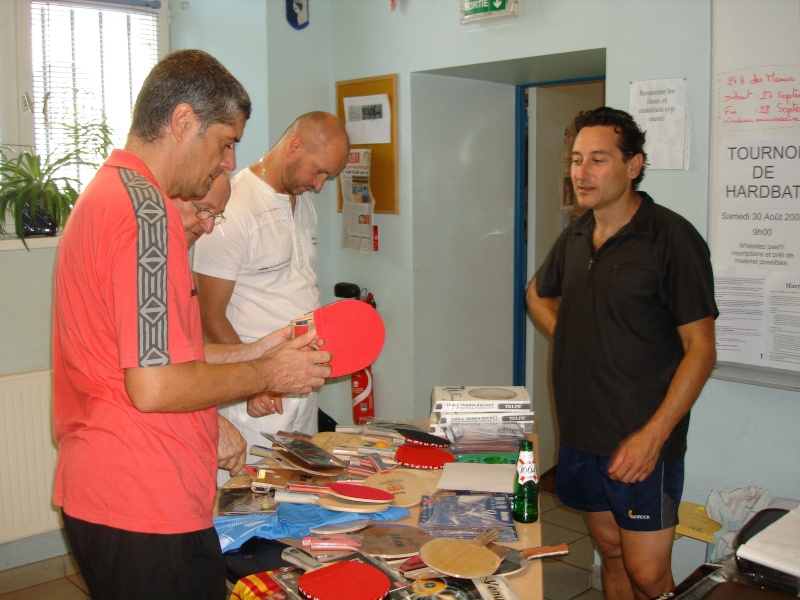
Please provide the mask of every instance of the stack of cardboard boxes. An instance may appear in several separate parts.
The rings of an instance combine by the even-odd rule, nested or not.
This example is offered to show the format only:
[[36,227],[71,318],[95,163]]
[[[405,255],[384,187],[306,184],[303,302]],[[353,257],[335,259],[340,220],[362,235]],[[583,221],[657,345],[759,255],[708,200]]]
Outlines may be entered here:
[[435,386],[432,392],[432,406],[430,422],[430,432],[447,438],[447,430],[459,425],[468,427],[472,425],[490,426],[495,425],[500,426],[518,422],[525,433],[533,433],[534,414],[531,399],[524,387],[520,386]]

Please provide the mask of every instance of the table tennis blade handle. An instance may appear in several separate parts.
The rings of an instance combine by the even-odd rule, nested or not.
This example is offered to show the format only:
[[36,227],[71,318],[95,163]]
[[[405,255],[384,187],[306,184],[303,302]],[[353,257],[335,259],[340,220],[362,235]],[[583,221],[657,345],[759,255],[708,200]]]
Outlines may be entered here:
[[302,550],[290,546],[284,549],[281,554],[281,558],[287,562],[301,568],[305,571],[312,571],[323,567],[324,565]]
[[273,458],[273,449],[258,445],[252,445],[250,448],[249,453],[255,456],[259,456],[269,458]]
[[480,534],[469,542],[477,546],[484,546],[489,543],[495,541],[499,538],[501,533],[498,528],[487,528]]
[[351,550],[360,547],[360,542],[355,536],[348,536],[320,535],[318,536],[307,536],[302,539],[302,543],[303,547],[313,550],[321,550],[338,549]]
[[564,555],[569,554],[569,546],[565,543],[562,544],[525,549],[519,552],[520,557],[528,560],[532,560]]

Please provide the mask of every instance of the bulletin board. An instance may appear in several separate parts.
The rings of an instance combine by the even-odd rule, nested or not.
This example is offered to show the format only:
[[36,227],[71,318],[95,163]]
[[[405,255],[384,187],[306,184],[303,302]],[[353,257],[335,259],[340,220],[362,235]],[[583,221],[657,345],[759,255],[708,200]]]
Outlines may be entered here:
[[[347,123],[344,105],[345,98],[385,95],[389,98],[390,138],[387,143],[360,143],[351,141],[351,148],[363,148],[371,150],[370,190],[375,202],[373,212],[383,214],[399,214],[398,183],[398,146],[397,123],[397,74],[336,82],[337,108],[337,115],[342,122]],[[343,201],[341,188],[338,188],[338,209],[341,213]]]
[[777,0],[713,0],[711,129],[709,159],[709,240],[715,277],[715,292],[720,315],[716,322],[717,364],[711,377],[757,385],[800,391],[800,207],[800,21],[800,3]]

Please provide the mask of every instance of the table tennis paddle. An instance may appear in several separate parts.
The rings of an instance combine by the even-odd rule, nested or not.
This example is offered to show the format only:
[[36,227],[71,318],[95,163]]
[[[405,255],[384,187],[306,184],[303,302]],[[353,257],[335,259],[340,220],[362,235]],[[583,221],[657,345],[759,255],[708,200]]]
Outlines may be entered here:
[[423,446],[429,446],[443,448],[449,448],[451,444],[450,440],[427,432],[422,431],[416,428],[406,428],[399,425],[395,427],[395,431],[401,434],[405,443]]
[[[528,564],[528,560],[520,556],[521,551],[505,546],[493,543],[489,543],[486,547],[496,553],[501,559],[501,563],[493,575],[509,575],[517,572],[523,569]],[[406,577],[410,579],[425,579],[443,577],[444,574],[434,570],[429,566],[418,556],[411,556],[402,563],[399,567],[400,572]],[[525,550],[539,550],[539,547]]]
[[310,534],[329,535],[347,533],[357,531],[362,529],[375,522],[370,519],[354,519],[354,520],[311,527]]
[[394,496],[390,493],[381,489],[357,483],[342,481],[334,481],[321,484],[287,483],[285,487],[285,491],[321,495],[325,495],[329,494],[339,498],[356,502],[360,502],[386,504],[390,503],[394,500]]
[[398,448],[395,454],[395,461],[399,464],[408,467],[418,469],[440,469],[446,464],[455,461],[454,455],[444,449],[427,446],[421,446],[410,444],[404,444]]
[[330,377],[337,377],[350,374],[360,370],[373,363],[380,353],[385,339],[385,330],[381,317],[374,308],[367,303],[353,299],[345,299],[328,304],[291,321],[292,337],[296,338],[312,329],[316,330],[318,339],[325,340],[324,350],[333,352],[331,363],[332,371]]
[[284,502],[302,504],[315,504],[323,508],[337,512],[370,513],[376,513],[386,510],[390,505],[390,503],[370,503],[347,500],[329,495],[322,495],[299,493],[291,493],[284,490],[275,489],[275,501],[279,503]]
[[362,562],[345,561],[324,565],[303,551],[289,546],[281,554],[284,560],[302,568],[306,571],[298,580],[298,590],[307,598],[314,600],[381,600],[386,597],[391,587],[391,581],[380,569]]
[[455,538],[436,538],[421,546],[419,556],[433,570],[452,576],[462,578],[476,578],[483,577],[493,574],[501,564],[503,558],[485,546],[499,537],[500,531],[496,528],[488,528],[475,538],[469,541]]
[[354,434],[346,433],[335,431],[327,431],[314,434],[311,439],[311,442],[333,454],[334,447],[356,447],[360,446],[364,443],[359,436]]
[[441,474],[441,470],[424,470],[404,468],[396,468],[385,474],[378,473],[367,477],[364,481],[364,485],[385,490],[393,494],[395,506],[407,508],[414,506],[420,503],[422,496],[433,494],[437,489],[437,484]]
[[357,550],[364,554],[390,559],[395,558],[402,558],[418,554],[422,545],[434,539],[431,535],[413,526],[394,524],[370,526],[353,535],[323,535],[307,536],[302,539],[303,547],[313,551],[336,550],[352,551]]
[[259,468],[259,476],[252,479],[250,486],[251,490],[257,492],[266,492],[272,489],[285,489],[287,485],[315,486],[324,485],[330,482],[331,478],[328,476],[313,475],[299,470],[280,468],[264,468],[263,471]]
[[507,575],[515,573],[524,568],[531,560],[547,558],[569,554],[568,544],[564,543],[556,545],[536,547],[520,550],[493,543],[491,543],[486,546],[493,551],[504,557],[500,565],[493,575]]
[[342,467],[334,466],[319,466],[309,463],[296,454],[289,453],[281,450],[273,450],[273,456],[274,460],[288,468],[295,469],[313,475],[332,477],[337,477],[343,475],[347,469],[346,465]]
[[413,580],[432,579],[445,577],[445,574],[436,571],[431,568],[417,555],[408,558],[398,566],[398,570],[405,578]]
[[336,497],[347,500],[372,503],[391,503],[394,499],[394,495],[384,490],[367,485],[363,485],[345,482],[331,482],[326,485],[330,490],[330,494]]

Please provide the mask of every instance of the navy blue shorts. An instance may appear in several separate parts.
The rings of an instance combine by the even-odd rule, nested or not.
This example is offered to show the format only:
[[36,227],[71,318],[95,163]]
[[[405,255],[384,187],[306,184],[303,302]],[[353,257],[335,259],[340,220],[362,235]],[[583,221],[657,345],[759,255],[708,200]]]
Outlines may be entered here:
[[566,506],[586,512],[611,511],[620,528],[635,531],[658,531],[678,525],[678,508],[682,494],[684,477],[684,459],[672,462],[658,462],[653,472],[648,478],[641,482],[626,484],[610,479],[607,472],[610,458],[577,451],[561,445],[559,449],[556,489],[557,498]]

